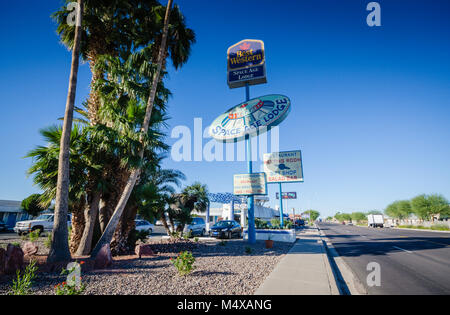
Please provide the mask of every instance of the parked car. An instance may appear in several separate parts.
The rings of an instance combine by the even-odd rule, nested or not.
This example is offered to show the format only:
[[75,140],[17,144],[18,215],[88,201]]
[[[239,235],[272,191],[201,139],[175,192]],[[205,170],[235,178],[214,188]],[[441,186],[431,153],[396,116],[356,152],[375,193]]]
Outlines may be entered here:
[[234,236],[237,236],[239,238],[243,237],[242,236],[242,231],[241,226],[238,222],[229,220],[225,220],[227,221],[220,221],[211,227],[210,234],[211,237],[222,238],[226,238],[230,239]]
[[184,227],[183,233],[190,233],[191,236],[199,235],[200,236],[204,236],[206,233],[206,224],[204,219],[202,218],[196,217],[192,219],[192,222]]
[[134,228],[138,231],[146,231],[150,233],[148,234],[152,234],[154,227],[154,225],[145,220],[135,220],[136,227]]
[[[47,214],[43,214],[33,220],[20,221],[16,222],[16,224],[14,228],[14,232],[18,233],[19,235],[26,234],[35,230],[39,230],[39,234],[53,230],[54,220],[54,214],[49,213]],[[71,215],[68,215],[67,218],[68,228],[71,224]]]
[[8,230],[8,228],[5,222],[4,222],[0,220],[0,232],[3,232]]
[[295,226],[301,227],[299,226],[305,226],[305,221],[301,219],[297,219],[295,222]]
[[353,223],[352,222],[348,222],[347,225],[352,226],[353,226]]

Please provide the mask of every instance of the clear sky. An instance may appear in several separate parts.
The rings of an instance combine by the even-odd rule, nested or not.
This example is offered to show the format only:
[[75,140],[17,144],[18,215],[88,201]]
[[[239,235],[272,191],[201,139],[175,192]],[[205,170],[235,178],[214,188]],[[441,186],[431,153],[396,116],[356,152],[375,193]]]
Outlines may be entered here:
[[[342,211],[381,209],[394,200],[410,198],[420,193],[440,193],[450,199],[450,3],[446,0],[402,1],[398,0],[380,1],[382,27],[368,27],[366,21],[368,0],[324,1],[226,0],[176,0],[198,37],[188,64],[178,71],[170,70],[170,76],[166,83],[173,94],[169,104],[170,126],[168,133],[176,126],[185,125],[193,129],[194,117],[202,118],[204,128],[228,108],[243,101],[245,94],[243,88],[230,90],[226,83],[226,49],[242,39],[260,39],[265,42],[268,80],[267,84],[251,87],[251,97],[275,93],[290,96],[293,110],[280,127],[281,151],[302,149],[305,183],[284,185],[284,191],[297,191],[300,199],[289,202],[289,207],[318,209],[324,217]],[[35,146],[44,144],[37,130],[57,122],[64,115],[71,55],[59,42],[50,15],[61,5],[60,1],[3,1],[0,16],[0,143],[0,199],[20,200],[39,190],[25,174],[32,161],[21,158]],[[207,184],[212,192],[232,192],[232,173],[246,173],[246,162],[175,162],[169,159],[164,166],[183,170],[190,183],[197,180]],[[82,64],[80,71],[77,99],[78,106],[86,98],[89,91],[90,73],[87,64]],[[269,185],[270,204],[275,205],[276,185]],[[262,163],[256,162],[254,167],[257,171]],[[169,144],[177,140],[168,138]]]

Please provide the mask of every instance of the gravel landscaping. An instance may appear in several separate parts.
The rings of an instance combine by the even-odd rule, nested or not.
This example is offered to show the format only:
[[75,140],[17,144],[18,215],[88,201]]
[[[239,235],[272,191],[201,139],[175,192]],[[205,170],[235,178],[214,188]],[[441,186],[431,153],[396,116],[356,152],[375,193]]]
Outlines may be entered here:
[[[283,256],[288,252],[292,245],[288,243],[275,242],[273,249],[266,249],[264,241],[259,241],[251,247],[251,253],[246,252],[247,243],[241,240],[225,240],[222,246],[220,240],[201,240],[197,243],[183,240],[174,243],[168,240],[149,241],[156,255],[139,259],[135,256],[116,257],[112,267],[108,269],[83,272],[82,278],[86,286],[85,294],[96,295],[128,295],[132,294],[153,295],[175,295],[179,294],[198,295],[248,295],[253,294]],[[33,287],[33,294],[53,294],[55,285],[65,280],[63,276],[56,273],[39,273]],[[184,250],[191,250],[196,259],[195,269],[189,276],[179,276],[170,259],[176,257],[179,252]],[[0,284],[0,294],[7,294],[11,282],[4,279]]]

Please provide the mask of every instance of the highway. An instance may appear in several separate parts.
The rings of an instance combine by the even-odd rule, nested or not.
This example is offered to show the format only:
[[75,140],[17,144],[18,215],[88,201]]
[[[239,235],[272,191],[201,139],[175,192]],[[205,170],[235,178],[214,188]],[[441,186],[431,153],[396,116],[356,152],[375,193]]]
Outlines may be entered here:
[[[450,233],[443,233],[424,231],[415,231],[385,228],[381,229],[326,223],[318,223],[319,227],[331,242],[338,253],[359,280],[364,286],[368,294],[450,294]],[[369,262],[376,262],[380,265],[381,285],[369,287],[366,280],[369,273],[366,269]]]

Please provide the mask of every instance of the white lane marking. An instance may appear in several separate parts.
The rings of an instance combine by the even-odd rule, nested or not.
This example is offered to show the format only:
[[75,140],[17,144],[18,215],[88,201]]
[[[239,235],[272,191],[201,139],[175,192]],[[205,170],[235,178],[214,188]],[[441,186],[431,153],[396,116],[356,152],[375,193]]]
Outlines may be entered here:
[[409,253],[414,253],[411,251],[409,251],[399,247],[395,246],[393,246],[393,247],[401,250]]

